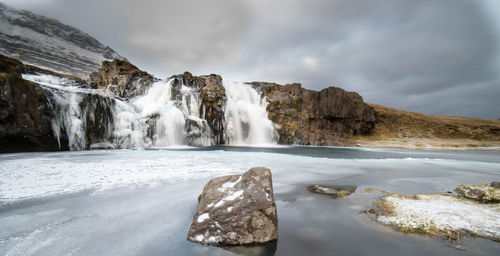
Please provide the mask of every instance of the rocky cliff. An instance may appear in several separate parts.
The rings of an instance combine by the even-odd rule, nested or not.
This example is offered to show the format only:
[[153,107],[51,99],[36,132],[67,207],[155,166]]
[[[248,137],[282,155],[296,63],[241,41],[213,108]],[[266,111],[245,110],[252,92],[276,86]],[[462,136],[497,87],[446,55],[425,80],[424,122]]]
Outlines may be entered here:
[[[125,60],[104,61],[101,68],[91,74],[87,81],[71,75],[65,75],[31,66],[2,55],[2,105],[6,107],[2,112],[2,128],[0,135],[5,143],[14,145],[14,141],[25,140],[26,150],[88,149],[92,144],[104,142],[111,143],[116,147],[145,147],[156,144],[160,136],[169,136],[174,132],[183,137],[188,145],[203,146],[227,143],[227,96],[221,76],[213,74],[209,75],[195,76],[188,72],[170,77],[168,85]],[[247,85],[258,90],[267,101],[267,113],[278,134],[278,143],[283,144],[316,145],[349,145],[352,135],[371,134],[377,119],[372,108],[365,104],[358,94],[333,87],[318,92],[305,89],[299,84],[280,85],[272,83],[254,82]],[[143,97],[154,84],[161,93],[167,93],[169,98],[158,103],[166,105],[146,115],[142,106],[133,105],[137,97]],[[168,112],[173,106],[185,116],[180,124],[174,112]],[[23,74],[35,74],[35,83],[23,79]],[[45,84],[44,79],[61,80],[55,84]],[[249,122],[242,112],[240,122]],[[248,123],[243,123],[241,127],[248,127]],[[8,151],[19,151],[13,148]]]
[[94,38],[87,34],[73,27],[64,24],[56,20],[39,15],[34,14],[28,11],[12,8],[0,2],[0,49],[1,53],[20,60],[27,64],[31,64],[58,72],[77,75],[82,77],[86,77],[100,66],[103,60],[124,59],[112,49],[102,44]]
[[[0,55],[0,146],[0,152],[39,151],[59,149],[58,143],[53,135],[51,123],[52,111],[45,91],[38,84],[22,79],[21,74],[26,72],[25,66],[17,60]],[[63,146],[61,149],[68,149],[67,145],[67,141],[62,141]]]
[[364,103],[362,97],[358,94],[354,92],[348,92],[340,88],[334,87],[326,88],[318,92],[306,89],[297,83],[292,84],[280,85],[275,83],[257,82],[251,82],[250,84],[260,89],[267,100],[268,104],[267,108],[269,117],[273,122],[279,135],[279,143],[284,144],[315,145],[349,145],[349,139],[355,135],[368,135],[372,133],[377,120],[375,111],[371,107]]

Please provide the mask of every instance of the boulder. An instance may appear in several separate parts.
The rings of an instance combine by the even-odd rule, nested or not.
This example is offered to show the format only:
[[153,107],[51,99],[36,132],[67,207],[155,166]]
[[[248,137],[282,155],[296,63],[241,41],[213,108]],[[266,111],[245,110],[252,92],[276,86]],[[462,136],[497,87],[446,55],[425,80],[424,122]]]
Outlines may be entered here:
[[278,238],[278,223],[275,200],[273,195],[272,178],[271,172],[268,168],[260,167],[255,167],[241,175],[232,175],[220,177],[210,180],[205,186],[202,193],[198,199],[198,206],[186,239],[193,242],[205,244],[220,245],[244,245],[261,244],[277,240]]
[[357,188],[357,186],[353,185],[336,186],[334,185],[310,185],[305,188],[310,192],[315,193],[327,195],[333,198],[342,198],[347,196],[353,193]]

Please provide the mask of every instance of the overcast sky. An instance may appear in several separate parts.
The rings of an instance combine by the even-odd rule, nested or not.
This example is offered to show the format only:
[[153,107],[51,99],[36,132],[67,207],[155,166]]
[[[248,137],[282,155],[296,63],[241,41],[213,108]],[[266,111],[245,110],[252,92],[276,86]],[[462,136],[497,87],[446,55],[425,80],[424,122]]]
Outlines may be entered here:
[[314,89],[336,86],[360,93],[369,102],[429,114],[467,116],[499,119],[500,115],[500,1],[496,0],[253,0],[227,0],[2,0],[9,5],[54,18],[83,30],[117,51],[142,69],[162,78],[188,70],[196,75],[212,73],[221,74],[224,79],[239,81],[272,81],[280,83],[300,82],[305,88]]

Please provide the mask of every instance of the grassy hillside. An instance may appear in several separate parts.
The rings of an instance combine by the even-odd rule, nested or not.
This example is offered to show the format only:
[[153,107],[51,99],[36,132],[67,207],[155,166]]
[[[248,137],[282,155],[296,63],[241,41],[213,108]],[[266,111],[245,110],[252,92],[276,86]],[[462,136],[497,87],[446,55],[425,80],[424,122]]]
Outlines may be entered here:
[[500,120],[495,120],[459,117],[437,116],[433,116],[404,111],[373,104],[369,104],[378,113],[379,121],[372,136],[357,136],[353,138],[353,143],[360,146],[391,147],[441,149],[480,149],[484,147],[500,147]]

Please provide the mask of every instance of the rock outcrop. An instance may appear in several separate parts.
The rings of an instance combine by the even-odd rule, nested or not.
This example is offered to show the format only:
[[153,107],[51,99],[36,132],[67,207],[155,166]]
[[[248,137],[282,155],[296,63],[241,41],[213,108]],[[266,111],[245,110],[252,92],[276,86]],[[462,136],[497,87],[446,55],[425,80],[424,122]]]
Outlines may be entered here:
[[373,131],[377,119],[375,111],[371,107],[364,103],[362,97],[358,94],[354,92],[348,92],[340,88],[334,87],[325,88],[319,92],[305,89],[299,83],[280,85],[275,83],[257,82],[251,82],[252,85],[260,88],[268,103],[267,108],[270,120],[272,120],[279,135],[279,143],[284,144],[323,145],[348,145],[351,137],[355,135],[368,135]]
[[232,175],[220,177],[210,180],[205,186],[202,193],[198,199],[198,206],[189,231],[187,237],[189,241],[205,244],[222,245],[244,245],[259,244],[277,240],[278,238],[278,222],[276,209],[276,205],[274,200],[271,173],[268,168],[260,167],[255,167],[241,175]]
[[115,59],[112,61],[103,61],[101,66],[97,72],[90,73],[89,79],[93,85],[91,86],[98,89],[102,89],[106,92],[123,98],[128,98],[143,94],[146,89],[155,81],[154,77],[146,72],[139,69],[126,60]]
[[198,76],[193,76],[190,72],[185,72],[181,74],[170,77],[176,79],[176,84],[183,84],[189,87],[197,88],[200,92],[201,95],[200,118],[205,119],[214,134],[215,142],[217,144],[225,144],[224,127],[224,107],[226,103],[225,89],[222,84],[222,76],[214,74]]
[[66,141],[60,149],[58,142],[53,135],[51,124],[51,109],[44,90],[38,84],[28,81],[22,79],[22,75],[25,71],[25,66],[17,60],[0,55],[0,145],[1,143],[0,152],[39,151],[44,151],[64,149],[68,149]]
[[459,195],[465,198],[483,203],[500,203],[500,183],[495,181],[489,184],[467,185],[462,185],[458,186],[455,190]]
[[357,187],[358,186],[352,185],[320,185],[314,184],[316,185],[310,185],[306,187],[307,190],[313,193],[327,195],[333,198],[342,198],[348,196],[356,191]]

